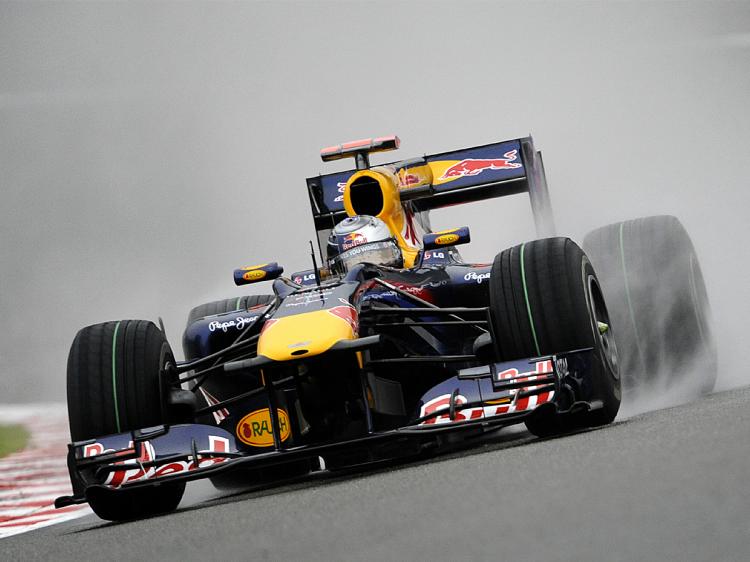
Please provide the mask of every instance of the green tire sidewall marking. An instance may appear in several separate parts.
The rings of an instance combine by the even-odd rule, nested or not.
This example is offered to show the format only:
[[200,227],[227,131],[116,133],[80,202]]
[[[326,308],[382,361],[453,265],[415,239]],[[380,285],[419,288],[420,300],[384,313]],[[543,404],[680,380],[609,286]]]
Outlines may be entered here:
[[525,261],[524,259],[525,243],[521,245],[520,256],[521,276],[525,302],[535,347],[537,355],[541,355],[540,349],[534,324],[528,293],[525,271]]
[[117,388],[116,348],[117,336],[121,322],[119,320],[115,326],[112,341],[112,385],[114,405],[114,409],[117,432],[121,432],[121,428],[118,403]]
[[639,335],[632,303],[625,258],[624,243],[624,227],[625,223],[621,221],[619,228],[619,244],[622,270],[627,303],[632,326],[634,331],[635,341],[642,367],[645,371],[646,367],[643,352],[640,345],[640,337]]
[[695,267],[693,254],[690,254],[690,278],[691,298],[693,306],[693,310],[702,342],[707,351],[710,349],[709,341],[703,329],[703,319],[701,313],[701,309],[697,292],[697,286],[695,278]]

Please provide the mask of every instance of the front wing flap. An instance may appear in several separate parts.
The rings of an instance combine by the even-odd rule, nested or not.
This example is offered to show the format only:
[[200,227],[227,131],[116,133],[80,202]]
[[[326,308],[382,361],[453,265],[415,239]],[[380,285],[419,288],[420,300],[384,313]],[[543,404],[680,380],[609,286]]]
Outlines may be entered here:
[[554,406],[559,413],[566,413],[572,409],[595,409],[598,405],[594,400],[594,391],[592,383],[592,348],[587,348],[554,355],[489,364],[460,370],[458,375],[440,383],[424,395],[415,424],[422,427],[457,423],[469,420],[494,420],[524,417],[544,405]]

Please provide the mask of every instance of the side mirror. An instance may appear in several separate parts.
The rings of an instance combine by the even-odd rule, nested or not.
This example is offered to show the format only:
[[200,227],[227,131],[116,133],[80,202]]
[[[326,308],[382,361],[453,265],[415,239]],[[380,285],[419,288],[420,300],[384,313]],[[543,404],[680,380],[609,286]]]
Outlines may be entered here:
[[463,227],[427,234],[423,238],[423,245],[425,251],[437,249],[448,246],[452,246],[469,243],[471,239],[470,234],[469,227],[465,226]]
[[279,277],[283,272],[283,267],[279,266],[276,261],[269,263],[236,269],[234,271],[234,278],[235,284],[239,286],[257,282],[275,279]]

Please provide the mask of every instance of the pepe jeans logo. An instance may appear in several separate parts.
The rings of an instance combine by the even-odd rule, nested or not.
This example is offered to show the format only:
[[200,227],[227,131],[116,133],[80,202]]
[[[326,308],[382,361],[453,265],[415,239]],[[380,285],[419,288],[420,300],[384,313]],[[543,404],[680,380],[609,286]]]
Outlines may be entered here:
[[464,279],[465,281],[474,280],[479,284],[480,284],[485,280],[490,278],[491,274],[490,272],[481,273],[473,272],[465,274]]
[[231,328],[236,328],[237,330],[241,330],[245,328],[245,326],[257,320],[258,316],[252,316],[250,317],[237,317],[231,320],[221,322],[219,321],[213,321],[209,323],[208,328],[210,332],[215,332],[216,330],[220,330],[226,333]]

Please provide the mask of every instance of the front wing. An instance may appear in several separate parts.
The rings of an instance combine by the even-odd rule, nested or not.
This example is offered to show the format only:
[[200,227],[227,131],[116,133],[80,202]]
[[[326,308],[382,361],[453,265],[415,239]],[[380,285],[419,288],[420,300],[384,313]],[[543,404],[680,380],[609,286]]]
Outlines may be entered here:
[[[58,508],[86,502],[91,492],[116,494],[131,489],[198,479],[239,468],[261,468],[339,453],[362,452],[367,463],[418,453],[425,448],[439,446],[451,434],[498,428],[519,423],[543,410],[553,409],[563,415],[600,408],[602,403],[592,398],[590,386],[593,355],[591,348],[551,356],[489,365],[464,370],[444,384],[457,384],[451,393],[423,403],[418,416],[408,425],[394,430],[371,433],[360,438],[330,443],[285,448],[279,443],[269,452],[250,454],[239,449],[234,435],[216,426],[198,424],[162,425],[70,444],[68,448],[68,464],[74,495],[59,497],[54,504]],[[473,398],[460,385],[474,385],[488,389]]]

